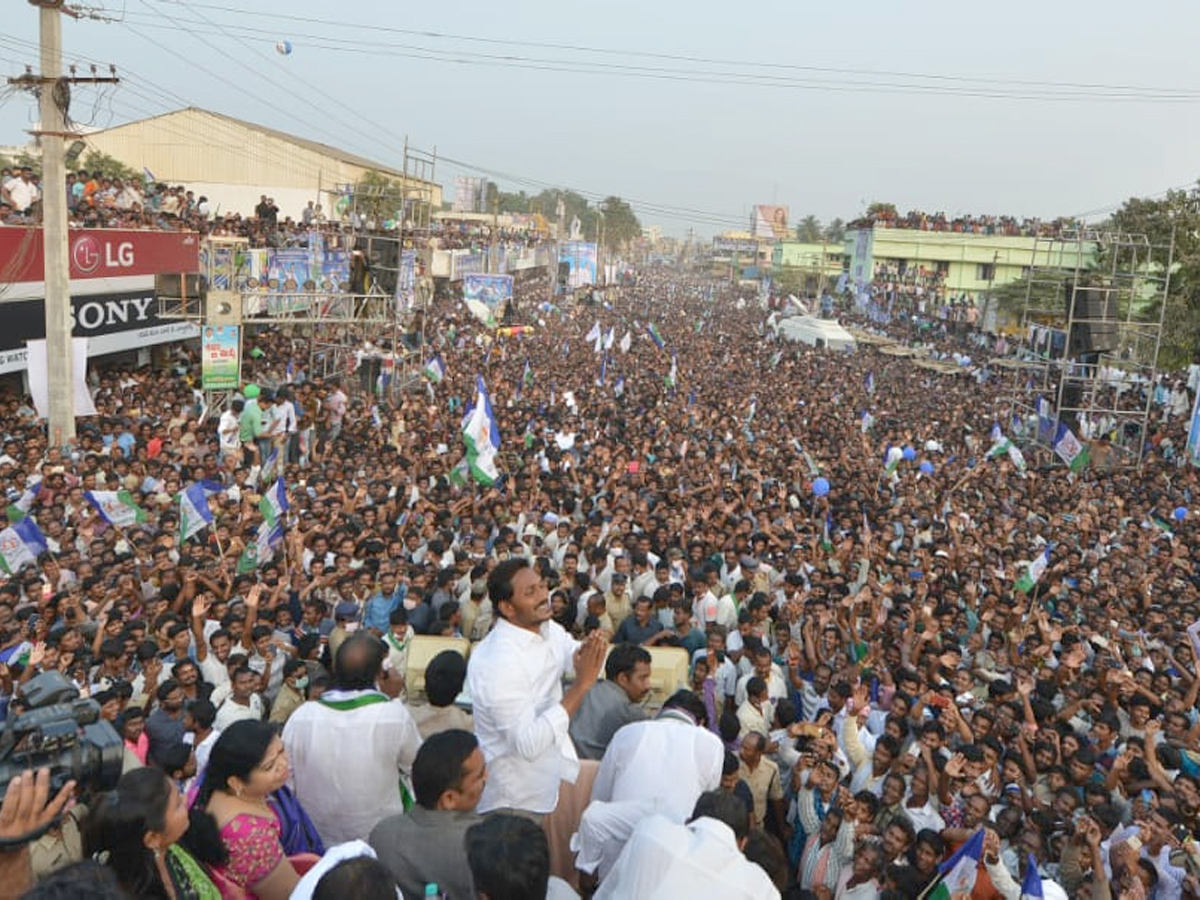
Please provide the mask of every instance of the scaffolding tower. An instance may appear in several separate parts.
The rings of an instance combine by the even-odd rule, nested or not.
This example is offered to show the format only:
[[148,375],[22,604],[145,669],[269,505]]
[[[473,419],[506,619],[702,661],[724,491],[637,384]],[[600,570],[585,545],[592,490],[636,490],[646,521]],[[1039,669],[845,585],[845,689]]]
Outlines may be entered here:
[[1107,468],[1140,467],[1153,405],[1153,386],[1159,377],[1158,360],[1174,246],[1173,236],[1165,243],[1154,243],[1147,236],[1083,228],[1071,233],[1035,239],[1014,355],[998,362],[1006,398],[1005,433],[1024,448],[1033,463],[1064,466],[1068,461],[1054,450],[1065,426],[1088,447],[1092,461]]
[[[247,286],[246,255],[250,246],[245,238],[213,237],[202,241],[200,275],[193,277],[166,276],[157,286],[160,318],[190,321],[202,326],[282,326],[304,341],[308,352],[308,372],[315,376],[350,375],[367,341],[388,351],[379,364],[387,372],[390,365],[389,396],[419,381],[428,310],[434,294],[432,279],[428,277],[430,223],[435,193],[436,150],[431,153],[410,148],[406,141],[400,185],[338,185],[325,191],[339,199],[329,207],[340,211],[339,242],[350,254],[361,253],[367,264],[368,278],[319,291],[300,289],[266,295]],[[228,401],[231,390],[205,391],[208,408],[218,409]],[[382,212],[392,221],[375,221]]]

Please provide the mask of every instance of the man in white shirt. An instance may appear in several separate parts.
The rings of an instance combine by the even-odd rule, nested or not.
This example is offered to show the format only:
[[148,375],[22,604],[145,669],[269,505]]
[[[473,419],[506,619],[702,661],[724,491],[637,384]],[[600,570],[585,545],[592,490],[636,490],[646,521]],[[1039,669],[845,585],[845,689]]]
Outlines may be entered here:
[[[575,783],[580,763],[568,732],[569,722],[598,678],[608,647],[606,637],[599,631],[580,644],[553,620],[548,590],[540,574],[521,557],[501,562],[488,577],[488,591],[497,620],[493,629],[469,657],[467,683],[473,706],[475,732],[488,764],[489,778],[478,807],[480,814],[502,809],[540,817],[555,809],[561,780]],[[565,693],[561,680],[574,668],[577,677]]]
[[772,900],[781,896],[764,869],[746,859],[742,852],[749,832],[749,814],[742,801],[729,793],[714,791],[701,795],[688,824],[677,824],[662,815],[649,816],[638,825],[609,875],[603,880],[594,896],[598,900],[635,897],[639,900],[676,900],[683,897],[719,897],[723,900]]
[[[617,731],[605,751],[593,787],[590,803],[579,825],[577,868],[605,879],[637,824],[648,815],[660,814],[676,825],[685,822],[702,793],[719,788],[724,762],[724,747],[719,737],[705,727],[707,714],[703,701],[691,691],[681,690],[669,697],[656,719],[626,725]],[[664,771],[663,760],[670,760],[669,773]]]
[[244,408],[244,401],[240,399],[234,399],[229,407],[221,415],[218,425],[219,444],[222,460],[231,457],[240,463],[241,459],[240,420],[241,413]]
[[288,718],[282,737],[291,765],[291,785],[327,846],[351,840],[365,840],[379,820],[404,812],[403,793],[421,742],[417,726],[403,703],[396,699],[404,682],[383,668],[386,647],[375,635],[356,632],[339,645],[334,662],[333,686],[317,701],[305,702]]
[[234,671],[231,680],[231,693],[219,707],[214,725],[216,730],[223,731],[227,729],[235,722],[244,719],[262,720],[264,711],[261,698],[254,691],[260,681],[260,676],[247,666],[242,666]]

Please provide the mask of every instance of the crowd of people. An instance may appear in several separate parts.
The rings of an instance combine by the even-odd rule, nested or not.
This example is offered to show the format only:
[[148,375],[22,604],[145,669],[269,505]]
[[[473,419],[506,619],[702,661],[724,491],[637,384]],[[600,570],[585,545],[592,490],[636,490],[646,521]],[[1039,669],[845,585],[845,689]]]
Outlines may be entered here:
[[[329,236],[341,235],[350,224],[357,233],[387,234],[397,232],[399,225],[359,215],[345,199],[335,203],[330,215],[323,204],[311,200],[296,216],[282,214],[274,198],[263,194],[250,215],[226,210],[184,186],[159,182],[151,177],[124,177],[99,170],[80,169],[66,175],[69,220],[72,227],[195,231],[205,236],[245,237],[253,248],[307,247],[311,230],[321,231]],[[547,235],[534,224],[495,225],[465,219],[437,218],[421,229],[408,222],[406,248],[469,249],[483,252],[499,244],[510,253],[545,243]],[[42,185],[40,173],[27,164],[0,168],[0,225],[33,225],[41,222]]]
[[[497,334],[440,297],[426,333],[443,366],[438,379],[403,393],[373,379],[322,377],[285,365],[297,348],[286,329],[256,329],[245,338],[245,388],[226,410],[201,410],[196,351],[181,345],[167,368],[96,372],[96,418],[83,420],[75,447],[50,447],[26,397],[0,397],[0,486],[9,496],[8,518],[36,521],[48,549],[0,585],[0,687],[12,717],[31,678],[55,670],[93,700],[124,741],[123,776],[111,792],[52,792],[43,773],[11,780],[0,815],[0,866],[38,881],[27,895],[176,897],[531,897],[910,898],[923,896],[1128,898],[1200,897],[1200,668],[1195,623],[1200,617],[1199,477],[1176,449],[1186,444],[1186,415],[1157,416],[1136,466],[1071,471],[1031,446],[1024,457],[992,452],[1011,427],[997,383],[938,374],[868,348],[836,354],[773,338],[758,300],[664,269],[589,306],[547,311],[523,303],[518,334]],[[918,312],[875,329],[985,362],[998,344]],[[464,464],[463,415],[477,403],[477,375],[484,380],[499,442],[494,471]],[[428,662],[419,688],[406,680],[410,652],[422,636],[463,639]],[[118,528],[86,492],[122,491],[139,515]],[[179,493],[202,483],[213,522],[193,535]],[[658,658],[683,658],[687,681],[651,691]]]
[[872,227],[969,234],[1029,237],[1057,237],[1074,234],[1081,226],[1080,220],[1069,217],[1060,217],[1047,221],[1036,218],[1020,218],[1004,215],[977,215],[967,214],[948,216],[943,212],[928,213],[917,210],[911,210],[901,216],[894,208],[884,207],[871,212],[848,225],[849,229]]

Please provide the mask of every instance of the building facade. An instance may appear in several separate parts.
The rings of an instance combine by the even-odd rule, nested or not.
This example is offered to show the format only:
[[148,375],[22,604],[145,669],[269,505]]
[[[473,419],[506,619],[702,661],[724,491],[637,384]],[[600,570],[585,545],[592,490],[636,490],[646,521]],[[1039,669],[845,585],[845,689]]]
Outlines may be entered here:
[[[393,167],[315,141],[195,107],[187,108],[88,134],[87,145],[153,177],[156,181],[184,185],[198,196],[207,195],[213,210],[251,215],[262,194],[274,198],[282,217],[298,218],[309,201],[323,205],[325,214],[329,217],[338,186],[357,183],[371,170],[400,182],[404,174]],[[442,187],[409,177],[406,193],[429,198],[433,209],[442,207]]]
[[1080,264],[1085,268],[1095,257],[1096,248],[1090,243],[1038,240],[1033,237],[923,231],[878,227],[870,229],[858,229],[846,232],[845,250],[851,284],[866,284],[877,278],[889,281],[919,281],[939,285],[944,295],[980,303],[988,291],[1027,277],[1034,266],[1073,269]]

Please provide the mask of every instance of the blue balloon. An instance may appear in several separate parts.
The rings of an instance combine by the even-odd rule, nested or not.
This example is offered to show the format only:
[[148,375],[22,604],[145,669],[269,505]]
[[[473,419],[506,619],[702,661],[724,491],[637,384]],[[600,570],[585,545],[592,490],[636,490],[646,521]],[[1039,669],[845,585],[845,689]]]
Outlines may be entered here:
[[813,494],[817,497],[824,497],[830,492],[830,485],[828,480],[823,477],[818,477],[813,481],[812,488]]
[[910,446],[906,446],[903,450],[903,459],[907,461],[911,461],[915,459],[917,455],[916,450]]
[[1175,509],[1173,514],[1175,519],[1178,521],[1182,521],[1186,518],[1188,511],[1186,507],[1180,506]]
[[929,461],[924,461],[919,465],[919,470],[926,475],[932,475],[934,472],[934,465]]

